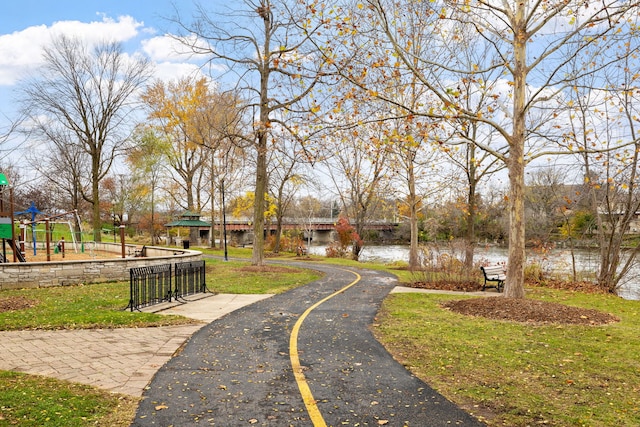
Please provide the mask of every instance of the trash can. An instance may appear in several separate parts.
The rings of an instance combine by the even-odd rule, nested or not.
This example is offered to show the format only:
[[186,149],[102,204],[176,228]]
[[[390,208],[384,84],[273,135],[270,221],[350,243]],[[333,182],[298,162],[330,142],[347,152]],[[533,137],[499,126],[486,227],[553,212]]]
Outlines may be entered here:
[[182,241],[183,245],[183,249],[189,249],[190,247],[190,241],[188,240],[184,240]]

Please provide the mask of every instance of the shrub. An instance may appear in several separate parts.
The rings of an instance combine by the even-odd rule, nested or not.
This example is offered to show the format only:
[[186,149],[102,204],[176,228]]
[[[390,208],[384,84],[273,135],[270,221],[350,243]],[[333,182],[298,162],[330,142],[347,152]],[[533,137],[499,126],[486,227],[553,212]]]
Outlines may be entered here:
[[337,241],[331,243],[326,249],[326,256],[330,258],[347,258],[352,253],[351,246],[355,243],[362,247],[363,242],[353,226],[351,225],[346,217],[340,216],[335,226],[338,237]]

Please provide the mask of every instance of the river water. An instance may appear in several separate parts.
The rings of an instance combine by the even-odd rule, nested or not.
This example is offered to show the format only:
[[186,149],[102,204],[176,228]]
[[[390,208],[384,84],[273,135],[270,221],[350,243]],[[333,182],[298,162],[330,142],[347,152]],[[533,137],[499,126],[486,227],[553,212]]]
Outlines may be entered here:
[[[571,254],[569,250],[555,249],[543,254],[532,251],[526,254],[528,262],[535,262],[542,266],[543,270],[548,273],[570,276],[572,268]],[[406,245],[373,245],[364,247],[360,257],[360,261],[367,262],[391,263],[396,262],[408,262],[410,248]],[[599,261],[597,251],[575,250],[576,268],[579,276],[585,277],[592,277],[597,272]],[[475,254],[474,262],[501,263],[506,263],[508,257],[506,248],[491,246],[477,247]],[[618,294],[626,299],[640,300],[640,265],[636,265],[630,272],[626,281],[621,286]],[[309,249],[309,253],[325,256],[326,245],[312,245]],[[456,254],[462,260],[462,254]]]

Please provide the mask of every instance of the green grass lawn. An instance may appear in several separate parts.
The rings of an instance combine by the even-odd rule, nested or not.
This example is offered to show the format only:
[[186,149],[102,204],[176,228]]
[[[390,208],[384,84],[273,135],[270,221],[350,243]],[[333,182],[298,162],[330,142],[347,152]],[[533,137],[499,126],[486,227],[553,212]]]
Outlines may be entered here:
[[218,293],[249,294],[281,293],[310,282],[320,277],[318,272],[306,269],[281,266],[262,270],[251,267],[248,262],[235,260],[225,261],[218,259],[206,259],[207,267],[207,285],[209,290]]
[[620,322],[603,326],[526,325],[465,316],[439,308],[441,302],[461,297],[437,294],[395,294],[386,300],[375,327],[375,335],[409,369],[450,399],[494,426],[640,426],[640,346],[637,341],[640,328],[640,301],[626,301],[610,295],[592,295],[539,288],[529,289],[527,297],[596,309],[616,315]]
[[132,397],[113,394],[93,387],[71,383],[50,378],[12,372],[0,371],[0,426],[67,427],[101,426],[103,427],[128,426],[137,404],[137,399]]
[[[19,297],[33,306],[28,308],[0,313],[0,330],[100,328],[164,326],[190,323],[192,320],[177,316],[171,316],[149,313],[132,312],[125,310],[129,302],[129,282],[115,282],[80,286],[53,287],[17,290],[7,290],[0,292],[0,299]],[[280,293],[318,278],[318,273],[311,270],[281,267],[276,271],[263,272],[252,270],[247,261],[224,261],[216,259],[206,259],[207,271],[206,277],[207,287],[213,293],[230,293],[247,294]]]
[[[596,309],[613,314],[622,320],[618,323],[597,327],[524,325],[463,316],[440,308],[441,301],[464,297],[436,294],[393,294],[384,303],[374,330],[379,340],[407,367],[450,399],[493,426],[640,426],[640,347],[637,340],[640,327],[640,301],[628,301],[612,296],[534,288],[528,290],[527,297]],[[128,426],[135,407],[135,399],[104,393],[99,390],[42,377],[0,372],[0,426]],[[128,283],[107,283],[94,285],[5,291],[0,292],[0,298],[18,297],[33,304],[30,308],[0,313],[0,329],[49,328],[138,327],[185,323],[191,321],[180,317],[123,311],[128,302]],[[207,287],[216,293],[279,293],[318,278],[318,272],[298,268],[261,271],[250,267],[248,262],[234,259],[251,254],[247,249],[234,249],[230,256],[233,260],[207,259]],[[385,266],[340,260],[338,265],[386,269],[406,280],[410,279],[409,273]],[[278,260],[304,260],[291,255],[281,255]],[[204,251],[216,255],[221,255],[221,251]],[[323,264],[335,261],[322,258]]]
[[[124,310],[129,301],[129,283],[119,282],[88,285],[0,291],[0,302],[16,299],[26,306],[21,310],[0,311],[0,330],[141,327],[187,324],[194,321],[185,317],[135,312]],[[16,425],[28,427],[62,427],[83,426],[128,427],[138,402],[133,397],[112,394],[87,386],[74,384],[50,378],[0,371],[0,427]],[[319,278],[319,273],[305,269],[278,267],[277,271],[260,272],[251,269],[247,261],[224,261],[216,259],[207,259],[206,285],[210,291],[218,293],[279,293]]]

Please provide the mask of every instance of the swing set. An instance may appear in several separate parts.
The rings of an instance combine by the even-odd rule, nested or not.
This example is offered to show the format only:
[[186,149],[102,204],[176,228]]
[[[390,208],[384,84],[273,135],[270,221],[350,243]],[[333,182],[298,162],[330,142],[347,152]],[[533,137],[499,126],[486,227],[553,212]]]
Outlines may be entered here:
[[[37,253],[36,234],[36,226],[44,221],[45,225],[45,244],[47,257],[47,261],[51,261],[51,237],[53,220],[74,214],[79,228],[80,241],[82,238],[81,223],[77,210],[70,211],[55,215],[48,215],[42,220],[35,219],[37,214],[45,215],[37,209],[34,202],[31,202],[31,206],[24,212],[14,212],[13,188],[10,187],[6,175],[0,172],[0,237],[2,240],[2,252],[0,255],[0,262],[7,262],[6,243],[12,249],[13,255],[13,262],[26,262],[25,255],[26,231],[27,227],[31,225],[32,233],[33,251],[34,257]],[[15,215],[24,215],[31,214],[31,220],[25,220],[19,223],[20,235],[18,242],[16,241],[15,230]],[[77,252],[77,245],[75,233],[73,231],[70,220],[66,222],[69,226],[75,251]],[[62,237],[56,246],[57,250],[62,252],[64,258],[64,237]]]
[[[20,224],[20,251],[24,254],[26,239],[26,230],[29,225],[31,227],[31,231],[33,251],[33,255],[37,256],[37,232],[42,230],[36,230],[36,225],[44,223],[45,227],[44,231],[45,235],[44,243],[47,257],[47,261],[51,261],[51,252],[53,231],[56,224],[67,224],[69,228],[73,246],[75,252],[78,253],[78,242],[70,220],[64,221],[53,221],[56,219],[71,215],[74,215],[79,228],[81,223],[77,210],[73,210],[55,215],[48,216],[43,219],[38,220],[34,218],[30,221],[22,221]],[[54,253],[61,253],[64,259],[66,248],[65,246],[66,242],[64,236],[55,244]],[[82,234],[81,228],[78,233],[80,237],[80,244],[83,249]]]

